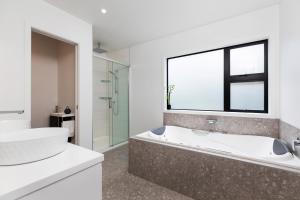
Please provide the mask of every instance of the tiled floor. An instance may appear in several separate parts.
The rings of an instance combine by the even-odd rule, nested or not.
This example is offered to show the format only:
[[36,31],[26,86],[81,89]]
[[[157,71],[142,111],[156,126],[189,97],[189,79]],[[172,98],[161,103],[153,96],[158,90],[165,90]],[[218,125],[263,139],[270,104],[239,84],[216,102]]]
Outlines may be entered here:
[[123,146],[105,153],[105,160],[103,164],[103,200],[192,200],[192,199],[170,190],[140,178],[132,175],[127,172],[128,166],[128,145]]

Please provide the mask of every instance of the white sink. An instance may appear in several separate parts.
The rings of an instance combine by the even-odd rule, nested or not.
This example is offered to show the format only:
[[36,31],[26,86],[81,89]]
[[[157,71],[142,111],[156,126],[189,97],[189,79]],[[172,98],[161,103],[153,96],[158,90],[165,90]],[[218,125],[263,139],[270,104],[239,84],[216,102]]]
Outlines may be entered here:
[[25,129],[27,129],[31,128],[30,123],[30,121],[28,120],[3,120],[1,121],[0,122],[0,134],[9,132],[14,131]]
[[0,166],[7,165],[14,165],[27,163],[36,161],[51,157],[64,151],[67,146],[68,133],[68,129],[64,128],[39,128],[35,129],[26,129],[14,131],[9,131],[6,133],[1,132],[0,137]]

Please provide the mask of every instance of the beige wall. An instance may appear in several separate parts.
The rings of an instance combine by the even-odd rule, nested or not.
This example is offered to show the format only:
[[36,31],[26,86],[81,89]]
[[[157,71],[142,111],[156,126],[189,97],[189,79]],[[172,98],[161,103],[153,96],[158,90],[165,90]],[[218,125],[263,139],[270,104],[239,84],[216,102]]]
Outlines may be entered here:
[[58,67],[57,50],[57,46],[58,42],[55,40],[45,36],[39,34],[33,33],[32,36],[32,101],[32,115],[32,124],[31,124],[33,128],[41,127],[45,127],[49,126],[49,114],[54,111],[58,101]]
[[74,46],[65,43],[37,33],[32,33],[32,78],[31,111],[32,128],[45,127],[49,127],[49,114],[55,111],[55,106],[58,105],[64,107],[69,104],[72,111],[74,110],[75,100],[75,50]]
[[61,42],[58,45],[58,105],[62,106],[64,109],[67,105],[71,108],[72,112],[74,112],[75,106],[75,54],[75,49],[73,45],[68,44]]

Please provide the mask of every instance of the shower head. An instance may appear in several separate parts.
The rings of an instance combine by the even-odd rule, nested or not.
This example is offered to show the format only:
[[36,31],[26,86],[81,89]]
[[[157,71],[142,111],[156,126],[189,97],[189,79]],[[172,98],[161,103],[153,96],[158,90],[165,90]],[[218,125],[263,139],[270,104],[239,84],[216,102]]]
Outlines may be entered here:
[[99,41],[97,44],[97,47],[93,49],[93,51],[100,54],[103,53],[108,52],[104,49],[100,48],[101,44]]

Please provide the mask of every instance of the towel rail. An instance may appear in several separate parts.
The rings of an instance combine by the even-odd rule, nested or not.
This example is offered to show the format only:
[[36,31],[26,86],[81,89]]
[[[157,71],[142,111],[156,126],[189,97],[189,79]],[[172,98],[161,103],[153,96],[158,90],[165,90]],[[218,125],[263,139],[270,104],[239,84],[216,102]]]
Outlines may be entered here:
[[14,111],[0,111],[0,114],[14,114],[12,113],[23,114],[24,112],[24,110],[18,110]]

